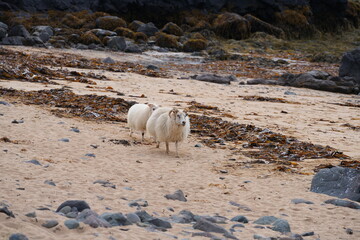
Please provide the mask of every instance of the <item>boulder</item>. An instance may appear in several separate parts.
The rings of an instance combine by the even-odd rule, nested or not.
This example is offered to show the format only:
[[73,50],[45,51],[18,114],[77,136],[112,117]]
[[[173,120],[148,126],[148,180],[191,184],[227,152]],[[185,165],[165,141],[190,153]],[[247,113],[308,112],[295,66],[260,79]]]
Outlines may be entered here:
[[330,168],[322,169],[316,174],[312,180],[310,191],[325,194],[336,197],[341,198],[346,198],[350,199],[354,201],[360,202],[360,191],[359,193],[360,185],[360,170],[356,169],[339,167]]
[[117,37],[112,37],[107,41],[107,45],[111,50],[118,51],[124,51],[126,48],[126,42],[124,38],[123,37],[115,36]]
[[32,35],[35,36],[39,37],[43,43],[47,42],[54,34],[53,28],[49,26],[35,26],[34,28],[33,26],[33,31]]
[[10,28],[9,33],[8,31],[8,35],[9,37],[14,36],[18,36],[26,38],[29,38],[30,37],[30,33],[27,30],[23,25],[15,25],[14,27]]
[[95,44],[101,44],[101,40],[92,32],[90,31],[88,31],[86,32],[80,36],[80,37],[79,41],[84,44],[86,45]]
[[218,15],[216,19],[214,20],[213,27],[216,34],[222,37],[226,38],[239,40],[248,38],[250,35],[251,31],[251,27],[249,21],[243,17],[235,13],[225,13]]
[[360,48],[357,48],[353,50],[345,53],[342,58],[341,60],[341,64],[339,70],[339,76],[342,77],[350,77],[354,79],[359,85],[360,83]]
[[184,43],[183,50],[185,52],[194,52],[198,51],[205,50],[207,46],[207,41],[202,39],[189,39]]
[[148,36],[153,36],[160,30],[153,24],[155,23],[150,22],[149,23],[143,24],[138,27],[137,32],[141,32],[147,35]]
[[179,46],[178,40],[176,36],[168,34],[161,32],[156,35],[156,42],[155,40],[156,45],[162,47],[166,48],[170,48],[177,49]]
[[8,29],[8,27],[5,23],[1,22],[0,23],[0,40],[4,38],[5,37],[6,37]]
[[66,206],[73,208],[75,207],[77,210],[77,211],[81,212],[85,209],[90,209],[90,207],[85,201],[81,200],[68,200],[63,203],[57,208],[56,212],[60,212],[59,211]]
[[172,22],[170,22],[166,24],[161,30],[161,31],[165,33],[170,34],[177,36],[182,36],[183,34],[183,30],[176,24]]
[[259,32],[264,32],[270,35],[272,35],[278,38],[285,38],[285,32],[280,28],[274,26],[268,23],[263,21],[256,17],[250,14],[248,14],[244,16],[248,21],[250,24],[252,33]]
[[116,16],[104,16],[96,19],[96,26],[99,28],[112,31],[119,27],[126,27],[127,25],[125,21],[125,20]]
[[23,43],[25,40],[25,38],[20,36],[14,36],[10,37],[6,37],[2,39],[1,44],[4,45],[23,45]]
[[210,83],[226,84],[230,84],[231,81],[235,81],[236,79],[237,78],[232,75],[226,76],[221,76],[214,74],[205,74],[201,75],[198,75],[190,76],[190,78],[201,81],[212,82]]

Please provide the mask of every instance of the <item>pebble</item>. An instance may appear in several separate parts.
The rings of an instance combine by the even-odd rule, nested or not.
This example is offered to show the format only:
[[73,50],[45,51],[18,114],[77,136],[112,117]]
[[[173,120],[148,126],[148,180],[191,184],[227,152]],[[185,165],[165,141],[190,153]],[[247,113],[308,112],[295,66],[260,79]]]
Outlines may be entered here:
[[187,202],[187,200],[182,190],[178,190],[176,191],[172,194],[166,194],[164,197],[171,200],[176,200],[184,202]]
[[36,165],[42,166],[42,165],[38,160],[32,159],[34,160],[25,161],[26,163],[30,163]]
[[71,212],[72,208],[70,206],[66,206],[62,208],[57,212],[60,212],[64,214],[66,214],[70,212]]
[[301,234],[301,236],[305,237],[308,236],[312,236],[316,234],[312,231],[313,232],[306,232]]
[[287,220],[281,219],[279,219],[275,221],[272,225],[271,229],[278,232],[285,233],[291,232],[290,227],[290,226]]
[[248,219],[244,216],[242,215],[238,215],[240,216],[236,216],[231,219],[231,221],[237,222],[248,223]]
[[132,190],[135,190],[131,187],[123,187],[124,190],[134,191]]
[[133,224],[140,222],[141,222],[141,220],[139,216],[137,214],[133,213],[129,213],[125,215],[127,216],[126,217],[129,222]]
[[78,212],[82,212],[85,209],[90,209],[90,207],[85,201],[81,200],[68,200],[63,203],[57,208],[56,212],[59,212],[63,207],[68,206],[72,208],[76,208]]
[[247,211],[252,211],[250,208],[244,205],[237,203],[233,201],[230,201],[229,204],[239,208],[240,209]]
[[78,212],[75,212],[71,211],[73,212],[68,212],[65,216],[68,218],[77,218],[78,214]]
[[220,170],[220,174],[221,173],[225,174],[229,172],[226,170]]
[[165,221],[161,219],[157,218],[155,218],[150,220],[147,222],[157,227],[168,229],[173,227],[171,225],[168,221]]
[[26,236],[26,235],[19,233],[14,233],[16,234],[12,234],[9,238],[9,240],[29,240]]
[[202,145],[198,143],[199,144],[195,144],[194,147],[201,148],[202,146]]
[[96,155],[92,153],[88,153],[84,155],[87,157],[91,157],[95,158],[96,156]]
[[32,212],[25,214],[25,216],[32,218],[36,218],[36,212]]
[[58,225],[59,224],[57,220],[47,220],[46,222],[42,224],[43,227],[48,228],[52,228]]
[[296,93],[288,90],[283,93],[286,95],[298,95]]
[[105,213],[100,216],[100,217],[104,219],[113,226],[123,226],[130,225],[133,224],[129,221],[127,219],[122,213]]
[[104,63],[111,64],[113,64],[116,62],[110,57],[107,57],[101,61]]
[[16,218],[15,217],[15,216],[12,211],[9,210],[7,206],[2,207],[0,208],[0,212],[4,213],[10,217]]
[[0,101],[0,104],[3,105],[7,106],[11,106],[11,104],[5,101]]
[[57,141],[68,142],[71,141],[67,138],[62,138]]
[[19,124],[24,123],[24,120],[14,120],[10,123]]
[[71,127],[70,131],[77,132],[75,133],[80,133],[80,130],[76,127]]
[[326,200],[324,203],[328,204],[332,204],[336,206],[346,207],[354,209],[360,209],[360,204],[347,200],[337,199],[328,199],[330,200]]
[[279,219],[273,216],[263,216],[265,217],[261,217],[255,221],[254,220],[254,224],[264,225],[268,225],[272,224]]
[[134,200],[129,203],[128,205],[131,207],[146,207],[148,206],[148,202],[147,201],[142,199],[137,199],[139,200]]
[[302,199],[292,199],[291,202],[295,204],[302,204],[300,203],[309,204],[315,204],[313,202]]
[[113,226],[104,219],[100,217],[99,217],[97,213],[89,209],[85,209],[78,215],[77,220],[79,221],[89,225],[94,228],[101,227],[110,227]]
[[138,211],[134,213],[141,219],[141,222],[146,222],[154,218],[145,211],[143,209],[142,211]]
[[71,219],[67,220],[66,221],[65,219],[64,224],[68,229],[75,229],[79,227],[80,225],[80,224],[77,220]]
[[111,188],[116,189],[116,185],[115,185],[110,182],[106,180],[95,180],[97,181],[93,182],[93,184],[101,184],[101,186],[106,187],[107,187]]
[[349,228],[346,228],[346,232],[347,234],[352,235],[353,234],[353,230]]
[[45,180],[44,183],[52,186],[56,186],[56,184],[51,180]]

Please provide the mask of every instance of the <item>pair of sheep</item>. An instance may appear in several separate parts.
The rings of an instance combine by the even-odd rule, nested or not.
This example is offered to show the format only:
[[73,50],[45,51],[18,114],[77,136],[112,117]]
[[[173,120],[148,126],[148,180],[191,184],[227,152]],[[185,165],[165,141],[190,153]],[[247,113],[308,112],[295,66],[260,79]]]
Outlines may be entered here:
[[129,109],[127,119],[128,125],[130,129],[130,137],[134,131],[134,130],[141,131],[142,135],[142,141],[144,141],[144,137],[145,131],[154,138],[157,143],[157,148],[159,148],[161,142],[165,142],[166,146],[166,153],[169,154],[169,142],[175,142],[176,150],[176,157],[179,157],[178,152],[178,142],[182,141],[187,138],[190,131],[190,123],[189,118],[186,113],[181,110],[175,108],[163,107],[158,107],[152,104],[135,104]]

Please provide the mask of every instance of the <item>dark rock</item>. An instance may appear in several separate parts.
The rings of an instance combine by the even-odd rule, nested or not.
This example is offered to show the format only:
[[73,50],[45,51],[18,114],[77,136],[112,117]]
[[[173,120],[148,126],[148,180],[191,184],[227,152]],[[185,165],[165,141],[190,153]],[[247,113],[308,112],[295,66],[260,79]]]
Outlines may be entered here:
[[155,23],[150,22],[148,22],[150,23],[142,24],[138,27],[136,31],[139,32],[141,32],[147,35],[148,36],[153,36],[160,30],[153,24]]
[[68,229],[75,229],[79,227],[80,225],[79,221],[72,219],[68,219],[70,220],[66,220],[65,219],[64,224]]
[[100,216],[100,217],[104,219],[113,226],[123,226],[130,225],[133,224],[129,221],[127,219],[122,213],[105,213]]
[[332,204],[336,206],[346,207],[354,209],[360,209],[360,204],[347,200],[337,199],[330,199],[325,201],[326,204]]
[[96,19],[96,26],[99,28],[108,30],[112,31],[119,27],[126,27],[126,23],[123,19],[116,16],[104,16]]
[[114,61],[111,57],[107,57],[101,61],[104,63],[109,64],[114,64],[115,63],[115,59]]
[[279,219],[273,216],[263,216],[265,217],[261,217],[255,221],[254,220],[254,224],[265,225],[270,225],[274,223],[274,222],[278,220]]
[[106,180],[97,180],[93,183],[96,184],[100,184],[104,187],[108,187],[116,189],[116,185],[115,185],[110,182]]
[[290,226],[287,220],[281,219],[276,220],[273,224],[272,222],[272,226],[271,229],[275,231],[283,233],[287,233],[291,232],[290,227]]
[[308,236],[312,236],[316,234],[313,232],[304,232],[306,233],[302,233],[301,236],[305,237]]
[[74,208],[74,207],[80,212],[81,212],[85,209],[90,209],[90,207],[85,201],[81,200],[68,200],[63,203],[57,208],[56,212],[59,212],[63,207],[68,206],[72,208]]
[[206,216],[202,215],[202,216],[197,215],[195,216],[194,217],[194,218],[196,221],[200,219],[201,218],[213,223],[220,224],[225,224],[228,219],[224,217],[220,216]]
[[76,211],[72,211],[67,213],[64,215],[68,218],[77,218],[78,214],[78,212]]
[[36,165],[42,166],[42,165],[38,160],[32,159],[34,160],[25,161],[26,163],[30,163]]
[[116,32],[102,29],[92,29],[91,32],[95,34],[95,35],[101,39],[105,37],[112,37],[117,36]]
[[88,153],[84,155],[87,157],[91,157],[95,158],[96,156],[96,155],[92,153]]
[[146,207],[148,206],[148,202],[147,201],[142,199],[137,199],[139,200],[134,200],[129,203],[128,205],[131,207]]
[[25,214],[25,216],[32,218],[36,218],[36,212],[32,212]]
[[126,214],[126,217],[128,221],[132,224],[134,224],[142,221],[141,220],[140,218],[137,214],[133,213],[130,213]]
[[30,34],[27,30],[23,25],[15,25],[14,27],[10,28],[9,33],[8,31],[8,36],[10,37],[14,36],[18,36],[26,38],[30,38],[31,35]]
[[26,236],[26,235],[20,233],[16,233],[11,235],[10,234],[9,240],[29,240]]
[[74,47],[77,49],[84,50],[88,49],[88,46],[80,43],[79,43]]
[[3,28],[0,27],[0,40],[1,40],[6,37],[7,33],[7,30]]
[[357,48],[353,50],[345,53],[342,58],[341,60],[341,64],[339,70],[339,76],[342,77],[352,77],[356,82],[356,83],[360,85],[360,48]]
[[241,215],[237,216],[236,216],[231,219],[231,221],[237,222],[248,223],[248,219],[244,216]]
[[58,140],[64,142],[68,142],[71,141],[67,138],[62,138]]
[[5,101],[0,101],[0,105],[11,106],[11,104]]
[[99,216],[97,213],[89,209],[85,209],[78,215],[77,220],[79,221],[89,225],[94,228],[101,227],[105,227],[105,228],[113,226],[104,219],[100,217]]
[[15,216],[12,211],[9,210],[7,206],[2,207],[0,209],[0,213],[3,213],[10,217],[15,218]]
[[227,230],[224,228],[208,221],[203,218],[199,218],[195,224],[193,226],[194,230],[195,229],[201,230],[207,232],[212,232],[225,234],[229,234]]
[[251,27],[249,21],[243,17],[235,13],[225,13],[218,15],[218,16],[214,21],[213,26],[216,34],[222,37],[227,38],[239,40],[247,38],[250,36],[250,31]]
[[10,123],[19,124],[24,123],[24,120],[14,120]]
[[143,48],[136,44],[127,44],[127,45],[124,51],[128,53],[141,53],[145,50]]
[[75,133],[80,133],[80,130],[76,127],[71,127],[70,131],[77,132]]
[[39,37],[42,42],[44,43],[48,41],[54,34],[53,28],[49,26],[36,26],[33,28],[33,32],[32,35],[35,36]]
[[196,80],[209,82],[223,84],[230,84],[231,81],[236,81],[236,77],[235,77],[232,75],[227,76],[225,77],[214,74],[205,74],[201,75],[198,75],[190,76],[191,78]]
[[250,14],[248,14],[244,16],[248,21],[250,24],[251,28],[251,32],[264,32],[271,35],[275,36],[277,38],[285,38],[285,32],[280,28],[274,26],[268,23],[263,21],[256,17]]
[[203,39],[190,39],[186,41],[185,41],[183,45],[183,51],[186,52],[199,52],[206,49],[207,45],[207,41]]
[[8,31],[8,25],[2,22],[0,22],[0,28],[6,30],[4,31]]
[[42,224],[43,227],[48,228],[52,228],[58,225],[59,224],[57,220],[46,220],[48,221],[44,221],[46,222]]
[[183,223],[181,224],[195,222],[195,215],[191,212],[187,210],[183,210],[177,215],[175,215],[171,216],[171,220],[176,223]]
[[141,210],[143,211],[138,211],[134,213],[141,219],[141,222],[147,222],[152,219],[154,219],[154,217],[153,217],[146,212],[147,211]]
[[296,93],[288,90],[284,92],[284,95],[298,95]]
[[253,80],[248,80],[246,83],[249,85],[256,85],[260,84],[267,85],[280,85],[278,81],[274,80],[262,79],[251,79]]
[[107,45],[111,50],[118,51],[124,51],[126,48],[126,43],[125,38],[116,36],[117,37],[112,37],[107,41]]
[[292,199],[291,202],[295,204],[302,204],[300,203],[309,204],[315,204],[313,202],[302,199]]
[[155,218],[150,220],[147,222],[155,226],[160,228],[164,228],[167,229],[172,228],[171,224],[168,222],[158,218]]
[[244,205],[237,203],[233,201],[230,201],[229,204],[239,208],[240,209],[247,211],[252,211],[250,208]]
[[157,71],[155,70],[159,70],[159,67],[151,64],[149,65],[147,65],[146,68],[150,70]]
[[181,201],[186,202],[187,202],[187,200],[182,191],[183,190],[178,190],[176,191],[172,194],[166,194],[164,197],[168,199]]
[[44,183],[52,186],[56,186],[56,184],[51,180],[45,180]]
[[346,232],[347,234],[352,235],[353,234],[353,230],[349,228],[346,228]]
[[338,167],[334,167],[332,168],[322,169],[313,177],[310,190],[317,193],[321,193],[341,198],[346,198],[350,199],[354,201],[360,202],[360,195],[359,191],[360,187],[360,170],[348,168]]
[[238,228],[244,228],[246,227],[242,224],[234,224],[232,227],[231,225],[230,232],[234,233],[232,232],[241,232],[241,230],[235,230]]
[[60,212],[64,214],[66,214],[70,212],[71,212],[72,208],[73,207],[67,206],[66,206],[62,208],[57,212]]
[[183,34],[183,30],[176,24],[172,22],[170,22],[166,24],[161,30],[161,31],[165,33],[170,34],[177,36],[182,36]]

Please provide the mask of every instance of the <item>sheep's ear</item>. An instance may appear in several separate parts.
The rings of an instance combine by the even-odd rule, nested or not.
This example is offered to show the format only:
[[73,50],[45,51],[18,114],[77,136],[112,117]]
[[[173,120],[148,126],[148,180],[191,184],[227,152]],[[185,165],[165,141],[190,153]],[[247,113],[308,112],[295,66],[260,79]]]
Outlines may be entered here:
[[153,104],[146,104],[151,108],[152,108],[156,105]]
[[172,114],[175,115],[177,114],[178,110],[175,108],[173,108],[169,113],[170,118]]

